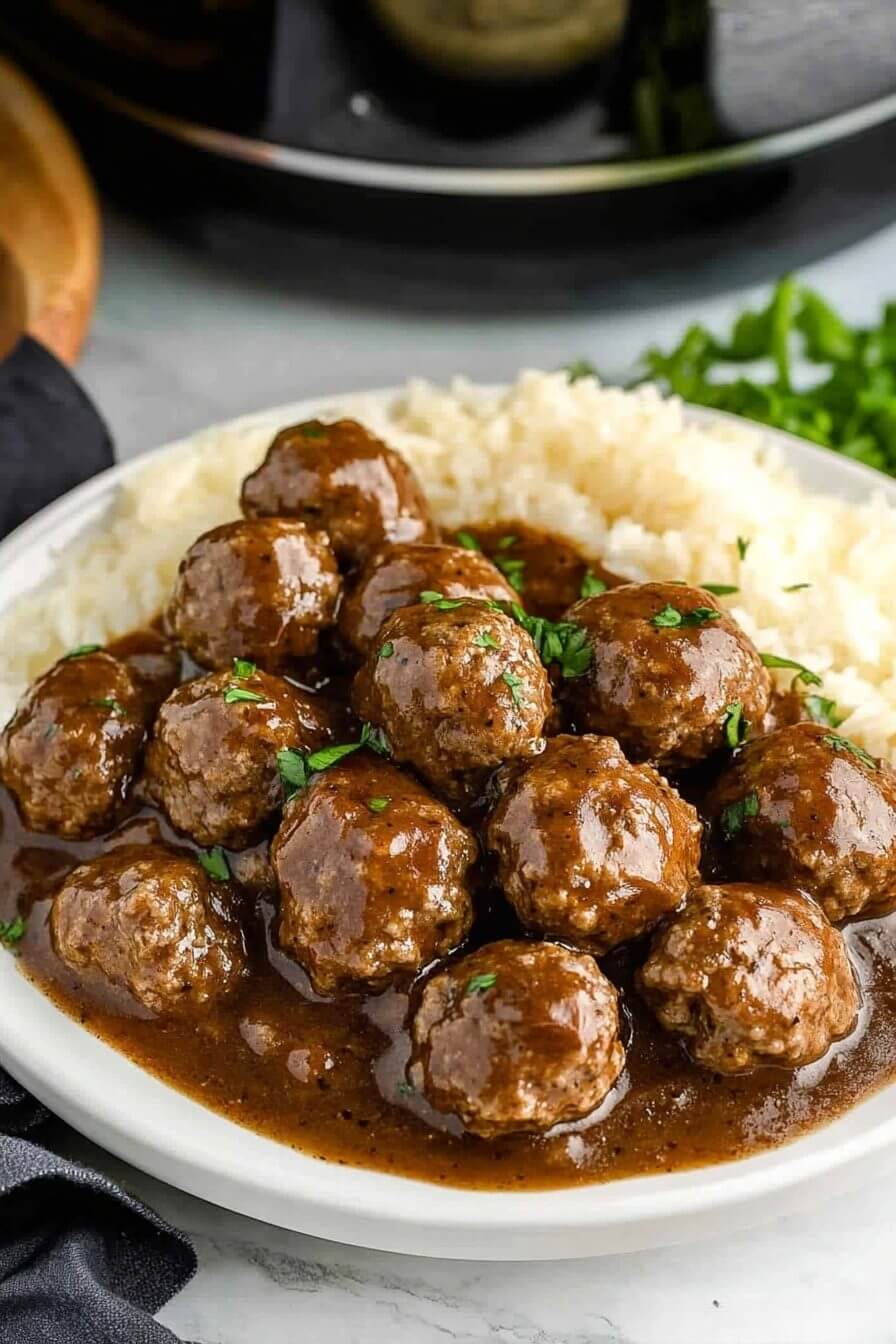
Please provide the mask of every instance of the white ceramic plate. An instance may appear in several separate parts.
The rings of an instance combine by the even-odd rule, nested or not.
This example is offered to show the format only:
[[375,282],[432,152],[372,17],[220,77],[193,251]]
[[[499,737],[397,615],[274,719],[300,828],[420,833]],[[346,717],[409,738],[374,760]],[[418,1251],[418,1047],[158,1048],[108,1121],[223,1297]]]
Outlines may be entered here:
[[[800,1208],[879,1173],[896,1146],[896,1087],[882,1091],[833,1124],[784,1147],[733,1164],[559,1191],[503,1194],[452,1189],[370,1171],[338,1166],[299,1154],[233,1124],[158,1081],[69,1019],[19,973],[14,957],[0,955],[0,1062],[30,1091],[84,1135],[152,1175],[214,1203],[281,1226],[348,1243],[408,1253],[477,1259],[544,1259],[574,1257],[661,1245],[754,1224],[775,1214]],[[0,544],[0,610],[52,572],[57,551],[102,516],[119,484],[143,466],[145,457],[103,474],[54,504]],[[776,435],[787,458],[809,487],[860,501],[877,487],[896,502],[896,484],[865,468],[785,435]],[[331,398],[283,408],[281,424],[308,418],[340,401]],[[181,452],[184,445],[171,445],[155,454]]]

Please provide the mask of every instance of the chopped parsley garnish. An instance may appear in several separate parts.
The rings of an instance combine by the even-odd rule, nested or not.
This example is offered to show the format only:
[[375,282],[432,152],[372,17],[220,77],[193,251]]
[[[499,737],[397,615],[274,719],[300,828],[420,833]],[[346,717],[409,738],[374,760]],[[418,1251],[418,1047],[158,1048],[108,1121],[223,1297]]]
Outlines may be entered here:
[[[583,675],[591,664],[592,650],[588,642],[587,631],[575,622],[553,622],[541,617],[530,616],[518,603],[511,603],[509,612],[520,626],[530,635],[542,661],[547,666],[554,662],[559,662],[563,679],[571,679]],[[495,603],[497,610],[503,610],[503,606]]]
[[265,696],[261,694],[239,687],[231,686],[224,693],[224,702],[229,704],[242,702],[261,703],[265,702]]
[[759,813],[759,800],[755,791],[751,791],[742,799],[727,806],[722,810],[720,818],[723,833],[725,838],[730,840],[739,832],[748,818],[756,817]]
[[818,695],[807,695],[804,699],[804,706],[812,721],[835,728],[839,727],[848,715],[841,713],[838,709],[835,701]]
[[524,574],[526,563],[524,559],[495,555],[492,562],[503,573],[511,587],[518,593],[523,593],[525,585],[525,579]]
[[[330,746],[308,754],[292,749],[282,749],[277,752],[277,762],[284,794],[288,801],[296,792],[306,789],[313,774],[323,772],[345,758],[366,747],[383,756],[391,756],[391,748],[382,730],[365,723],[358,741]],[[375,799],[370,802],[382,803],[385,807],[390,800]],[[375,812],[383,807],[372,807]]]
[[334,745],[309,754],[306,758],[307,767],[313,772],[320,772],[329,768],[347,756],[354,753],[362,747],[362,741],[353,743]]
[[99,699],[89,700],[88,705],[92,707],[103,708],[109,710],[113,717],[126,717],[126,712],[119,702],[115,698],[109,697]]
[[282,749],[277,752],[276,759],[285,796],[288,800],[294,793],[307,787],[309,774],[306,758],[303,753],[292,749]]
[[742,562],[745,558],[747,553],[752,543],[751,539],[740,536],[736,537],[736,545],[739,557]]
[[477,633],[472,642],[475,646],[497,650],[501,647],[500,643],[494,638],[490,631],[484,631]]
[[455,535],[457,541],[463,548],[474,551],[481,551],[481,546],[473,534],[465,530],[460,530]]
[[467,599],[463,598],[450,599],[444,597],[442,593],[431,590],[425,590],[419,593],[419,599],[422,604],[431,606],[435,609],[445,611],[456,609],[464,605]]
[[232,675],[238,680],[245,680],[254,676],[257,671],[257,667],[255,663],[241,658],[234,658]]
[[199,851],[197,855],[199,862],[209,877],[216,881],[228,881],[230,877],[230,871],[226,857],[221,846],[216,846],[206,851]]
[[580,596],[582,599],[600,595],[606,591],[607,586],[605,582],[598,577],[589,569],[586,573],[582,581],[580,589]]
[[725,740],[730,749],[735,749],[745,742],[749,734],[750,724],[743,714],[743,705],[741,701],[735,701],[726,708],[724,723]]
[[326,437],[327,433],[327,429],[320,422],[312,421],[299,426],[299,431],[303,437],[314,439]]
[[817,674],[798,662],[771,653],[760,653],[762,664],[768,668],[776,668],[792,670],[796,673],[794,683],[801,682],[807,685],[822,686],[822,678]]
[[792,593],[808,589],[812,587],[812,584],[808,582],[802,582],[783,587],[782,591],[788,593]]
[[700,626],[721,618],[722,613],[715,608],[703,607],[698,607],[688,612],[683,612],[668,603],[662,610],[650,619],[650,623],[659,629]]
[[391,802],[391,798],[386,795],[381,797],[372,797],[367,800],[367,806],[372,813],[380,813],[386,810]]
[[502,681],[507,685],[510,690],[514,704],[519,708],[524,702],[524,698],[521,694],[519,689],[524,683],[522,679],[509,671],[504,671],[501,676]]
[[387,737],[382,729],[366,722],[362,726],[359,746],[365,747],[386,758],[391,757],[392,749]]
[[496,542],[496,549],[500,551],[509,549],[515,545],[519,539],[517,536],[510,534],[505,534]]
[[599,378],[598,370],[590,361],[583,359],[577,359],[564,366],[568,381],[571,385],[585,378]]
[[391,641],[387,641],[378,649],[378,657],[382,659],[388,659],[392,657],[394,653],[394,645]]
[[488,972],[475,975],[468,980],[465,991],[465,995],[480,994],[485,992],[496,984],[497,980],[497,973],[493,972]]
[[26,926],[24,919],[20,916],[16,916],[13,920],[6,922],[0,920],[0,944],[11,947],[17,943],[24,937]]
[[878,767],[877,761],[864,749],[844,736],[833,734],[825,734],[822,740],[835,750],[849,752],[869,768],[876,771]]
[[405,1081],[402,1081],[397,1084],[396,1091],[399,1096],[408,1097],[415,1095],[415,1088],[409,1083]]
[[63,656],[62,661],[67,661],[83,657],[102,650],[102,645],[95,643],[86,643],[72,649]]
[[735,594],[740,591],[738,586],[729,584],[711,583],[702,583],[698,586],[716,596],[725,596]]

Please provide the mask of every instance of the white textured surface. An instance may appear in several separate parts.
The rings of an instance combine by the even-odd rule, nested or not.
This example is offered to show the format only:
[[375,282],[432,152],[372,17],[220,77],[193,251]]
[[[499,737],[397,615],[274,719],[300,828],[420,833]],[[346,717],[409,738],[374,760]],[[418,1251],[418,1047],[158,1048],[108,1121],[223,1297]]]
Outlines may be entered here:
[[[854,1344],[893,1344],[896,1339],[896,1178],[834,1201],[809,1218],[783,1220],[760,1231],[693,1247],[587,1262],[508,1266],[424,1261],[328,1245],[221,1212],[126,1170],[80,1143],[81,1154],[115,1174],[195,1238],[201,1262],[199,1277],[161,1314],[166,1325],[197,1344],[292,1344],[307,1340],[339,1344],[479,1344]],[[441,379],[462,371],[485,381],[505,379],[524,363],[551,366],[585,354],[610,377],[622,374],[648,341],[668,342],[695,318],[723,323],[748,297],[738,293],[688,307],[564,317],[469,319],[400,314],[304,299],[206,266],[177,247],[116,223],[108,232],[105,284],[94,333],[79,371],[127,456],[215,420],[314,393],[399,382],[411,372]],[[855,320],[866,320],[895,285],[895,228],[803,273]]]

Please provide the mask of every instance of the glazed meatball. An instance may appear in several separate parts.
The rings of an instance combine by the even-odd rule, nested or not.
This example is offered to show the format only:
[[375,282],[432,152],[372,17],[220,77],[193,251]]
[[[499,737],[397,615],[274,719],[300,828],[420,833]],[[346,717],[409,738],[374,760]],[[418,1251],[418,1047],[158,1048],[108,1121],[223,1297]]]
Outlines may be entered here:
[[273,672],[281,671],[291,658],[312,655],[317,649],[320,632],[334,623],[341,590],[341,580],[332,551],[324,535],[310,531],[301,523],[282,518],[232,522],[206,533],[195,542],[181,562],[166,620],[168,628],[199,665],[214,669],[228,668],[235,657],[253,661]]
[[794,1067],[820,1059],[832,1042],[849,1033],[858,1015],[859,997],[842,934],[832,927],[815,902],[802,894],[776,887],[737,884],[728,886],[701,886],[691,893],[683,910],[656,933],[650,954],[638,975],[640,988],[664,1029],[683,1034],[696,1061],[720,1073],[739,1073],[770,1064]]
[[345,419],[326,424],[316,420],[283,429],[275,438],[262,465],[242,484],[241,505],[246,517],[278,515],[297,518],[326,531],[341,562],[355,566],[385,542],[413,542],[437,539],[422,490],[406,461],[356,421]]
[[478,853],[474,839],[445,806],[434,799],[414,779],[363,751],[321,773],[289,803],[271,849],[271,859],[280,894],[279,944],[305,967],[317,992],[328,995],[366,986],[377,989],[398,976],[409,976],[455,948],[467,934],[473,917],[468,873]]
[[153,628],[137,630],[116,640],[106,650],[128,666],[138,686],[144,701],[148,720],[154,717],[160,705],[179,683],[181,675],[181,656],[178,647],[160,631]]
[[244,941],[236,915],[236,894],[230,883],[213,881],[192,856],[160,844],[121,846],[78,866],[67,877],[52,902],[49,931],[58,957],[73,970],[97,972],[115,987],[126,991],[146,1010],[166,1016],[197,1012],[233,991],[246,970]]
[[115,823],[136,772],[145,735],[145,704],[130,668],[102,650],[81,654],[75,652],[58,662],[32,684],[0,736],[0,778],[16,799],[26,825],[33,831],[52,833],[67,839],[82,839],[101,833]]
[[173,825],[199,844],[241,849],[257,840],[284,800],[276,753],[282,750],[316,751],[330,738],[326,705],[279,678],[257,670],[251,675],[240,678],[231,673],[218,672],[183,684],[162,704],[146,754],[145,787],[148,794],[165,812]]
[[396,761],[409,763],[446,797],[462,802],[478,795],[491,771],[505,761],[538,753],[544,747],[543,728],[552,706],[548,677],[530,637],[510,618],[479,600],[447,600],[401,608],[388,617],[353,686],[353,704],[358,715],[384,730]]
[[341,609],[339,627],[344,638],[358,653],[366,654],[386,618],[394,609],[418,603],[421,591],[439,592],[446,598],[472,597],[513,602],[518,600],[516,593],[486,557],[472,550],[446,545],[424,544],[390,545],[370,558]]
[[507,767],[497,775],[501,798],[488,821],[485,834],[487,848],[497,856],[497,880],[525,926],[601,954],[620,943],[642,936],[682,903],[690,887],[699,880],[701,828],[696,812],[651,766],[629,764],[613,738],[559,736],[549,741],[542,755]]
[[577,603],[567,617],[587,629],[592,655],[586,674],[569,682],[568,689],[572,711],[580,730],[616,737],[631,760],[652,760],[659,768],[675,769],[690,766],[725,746],[725,724],[729,707],[739,704],[745,721],[759,725],[767,709],[771,688],[769,675],[752,643],[707,591],[675,583],[627,584]]
[[559,1123],[579,1119],[597,1108],[615,1082],[624,1064],[615,989],[591,957],[554,944],[504,941],[486,945],[428,979],[411,1023],[413,1045],[409,1076],[436,1109],[459,1116],[469,1131],[486,1138],[519,1131],[541,1132]]
[[504,573],[515,590],[517,600],[533,615],[558,620],[568,608],[594,588],[618,586],[626,581],[602,566],[599,562],[587,560],[574,546],[563,538],[520,521],[513,521],[484,525],[472,525],[446,537],[473,538],[484,554]]
[[815,898],[833,922],[857,914],[884,913],[896,907],[896,773],[831,728],[820,724],[804,722],[785,727],[748,743],[710,793],[706,805],[716,839],[721,870],[731,878],[775,882],[803,889]]

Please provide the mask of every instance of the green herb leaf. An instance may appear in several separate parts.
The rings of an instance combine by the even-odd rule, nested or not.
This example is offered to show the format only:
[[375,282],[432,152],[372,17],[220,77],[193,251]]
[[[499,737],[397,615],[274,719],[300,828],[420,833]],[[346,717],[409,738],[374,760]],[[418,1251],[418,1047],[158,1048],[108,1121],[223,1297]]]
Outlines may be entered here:
[[87,701],[88,706],[107,709],[115,718],[126,717],[126,712],[119,702],[115,698],[107,697],[108,698],[95,699]]
[[242,702],[261,703],[265,703],[265,695],[257,693],[243,688],[231,686],[225,691],[224,696],[225,704],[238,703]]
[[392,753],[392,747],[383,730],[365,721],[362,727],[359,745],[367,748],[379,755],[386,758],[391,757]]
[[321,772],[329,768],[347,756],[352,754],[361,748],[362,742],[335,745],[327,747],[307,755],[306,762],[309,769],[313,772]]
[[768,668],[774,668],[794,670],[796,674],[793,682],[801,682],[807,685],[822,685],[822,678],[817,674],[798,662],[769,653],[760,653],[762,664]]
[[0,944],[10,948],[21,940],[26,932],[26,925],[24,920],[21,916],[17,916],[8,922],[0,921]]
[[463,548],[478,552],[482,549],[479,543],[473,534],[466,530],[462,530],[455,533],[456,540]]
[[749,721],[743,716],[743,705],[741,701],[736,701],[726,708],[724,723],[725,740],[730,749],[735,749],[744,743],[749,735],[750,727]]
[[752,543],[751,539],[750,539],[739,536],[736,539],[736,545],[739,557],[742,562],[745,558],[748,550]]
[[304,423],[298,427],[299,431],[303,437],[311,439],[319,439],[327,436],[327,428],[319,422],[313,421]]
[[716,596],[725,596],[738,593],[740,590],[738,586],[729,584],[711,583],[702,583],[698,586]]
[[591,645],[587,642],[587,631],[576,622],[552,622],[544,618],[530,616],[519,604],[515,603],[493,604],[496,609],[510,615],[529,634],[543,663],[548,666],[553,662],[559,662],[563,679],[571,679],[583,675],[590,665],[592,657]]
[[95,643],[86,643],[72,649],[64,655],[61,661],[68,661],[86,656],[102,650],[102,645]]
[[412,1085],[405,1081],[400,1081],[396,1087],[396,1091],[399,1096],[408,1097],[415,1095],[415,1090]]
[[481,631],[475,636],[472,642],[477,647],[492,649],[496,650],[502,647],[489,631]]
[[465,604],[468,599],[462,598],[453,599],[445,598],[440,592],[425,590],[419,593],[419,599],[422,604],[431,606],[435,609],[446,611],[458,608]]
[[665,608],[650,619],[650,623],[658,628],[695,627],[704,625],[721,618],[722,614],[718,609],[706,607],[698,607],[688,612],[682,612],[668,603]]
[[378,657],[382,659],[388,659],[392,657],[394,653],[394,645],[391,641],[387,641],[378,649]]
[[468,981],[465,990],[465,995],[482,994],[495,985],[497,981],[497,973],[493,972],[487,972],[472,976]]
[[206,851],[199,851],[197,855],[199,862],[209,877],[216,881],[228,881],[230,877],[230,871],[225,854],[221,846],[216,846]]
[[391,798],[386,795],[381,797],[372,797],[367,800],[367,805],[370,811],[374,813],[380,813],[386,810],[390,804]]
[[507,685],[510,690],[514,704],[518,707],[524,703],[524,699],[520,692],[520,687],[524,684],[522,679],[509,671],[504,671],[501,675],[502,681]]
[[876,771],[879,763],[864,749],[844,736],[833,734],[825,734],[822,740],[835,750],[848,752],[853,755],[867,767]]
[[835,728],[839,727],[848,715],[840,712],[835,701],[818,695],[806,695],[803,704],[812,721]]
[[585,378],[598,378],[599,376],[597,369],[590,361],[583,359],[577,359],[564,366],[568,381],[571,385]]
[[285,796],[288,800],[298,791],[306,788],[309,780],[309,773],[305,754],[293,749],[280,749],[276,755],[278,768]]
[[742,799],[725,807],[721,812],[720,819],[724,837],[730,841],[742,828],[746,819],[759,815],[759,799],[755,791],[751,791]]
[[241,658],[234,658],[232,675],[239,680],[245,680],[254,676],[257,671],[257,667],[255,663]]
[[588,639],[587,630],[583,627],[573,625],[564,633],[562,650],[559,658],[562,678],[566,680],[574,679],[585,674],[591,664],[593,651]]
[[496,549],[501,551],[509,549],[515,545],[519,539],[517,536],[510,534],[505,534],[496,542]]
[[808,582],[803,582],[783,587],[782,591],[788,593],[792,593],[811,588],[812,584]]
[[582,599],[600,595],[606,591],[607,587],[606,582],[597,577],[589,568],[584,577],[580,589],[580,596]]
[[526,563],[524,559],[513,558],[500,555],[495,555],[492,562],[505,576],[510,586],[518,593],[523,593],[525,586],[525,579],[524,574]]
[[651,624],[658,628],[678,628],[682,623],[682,616],[681,612],[670,604],[667,604],[662,610],[654,615],[651,619]]

